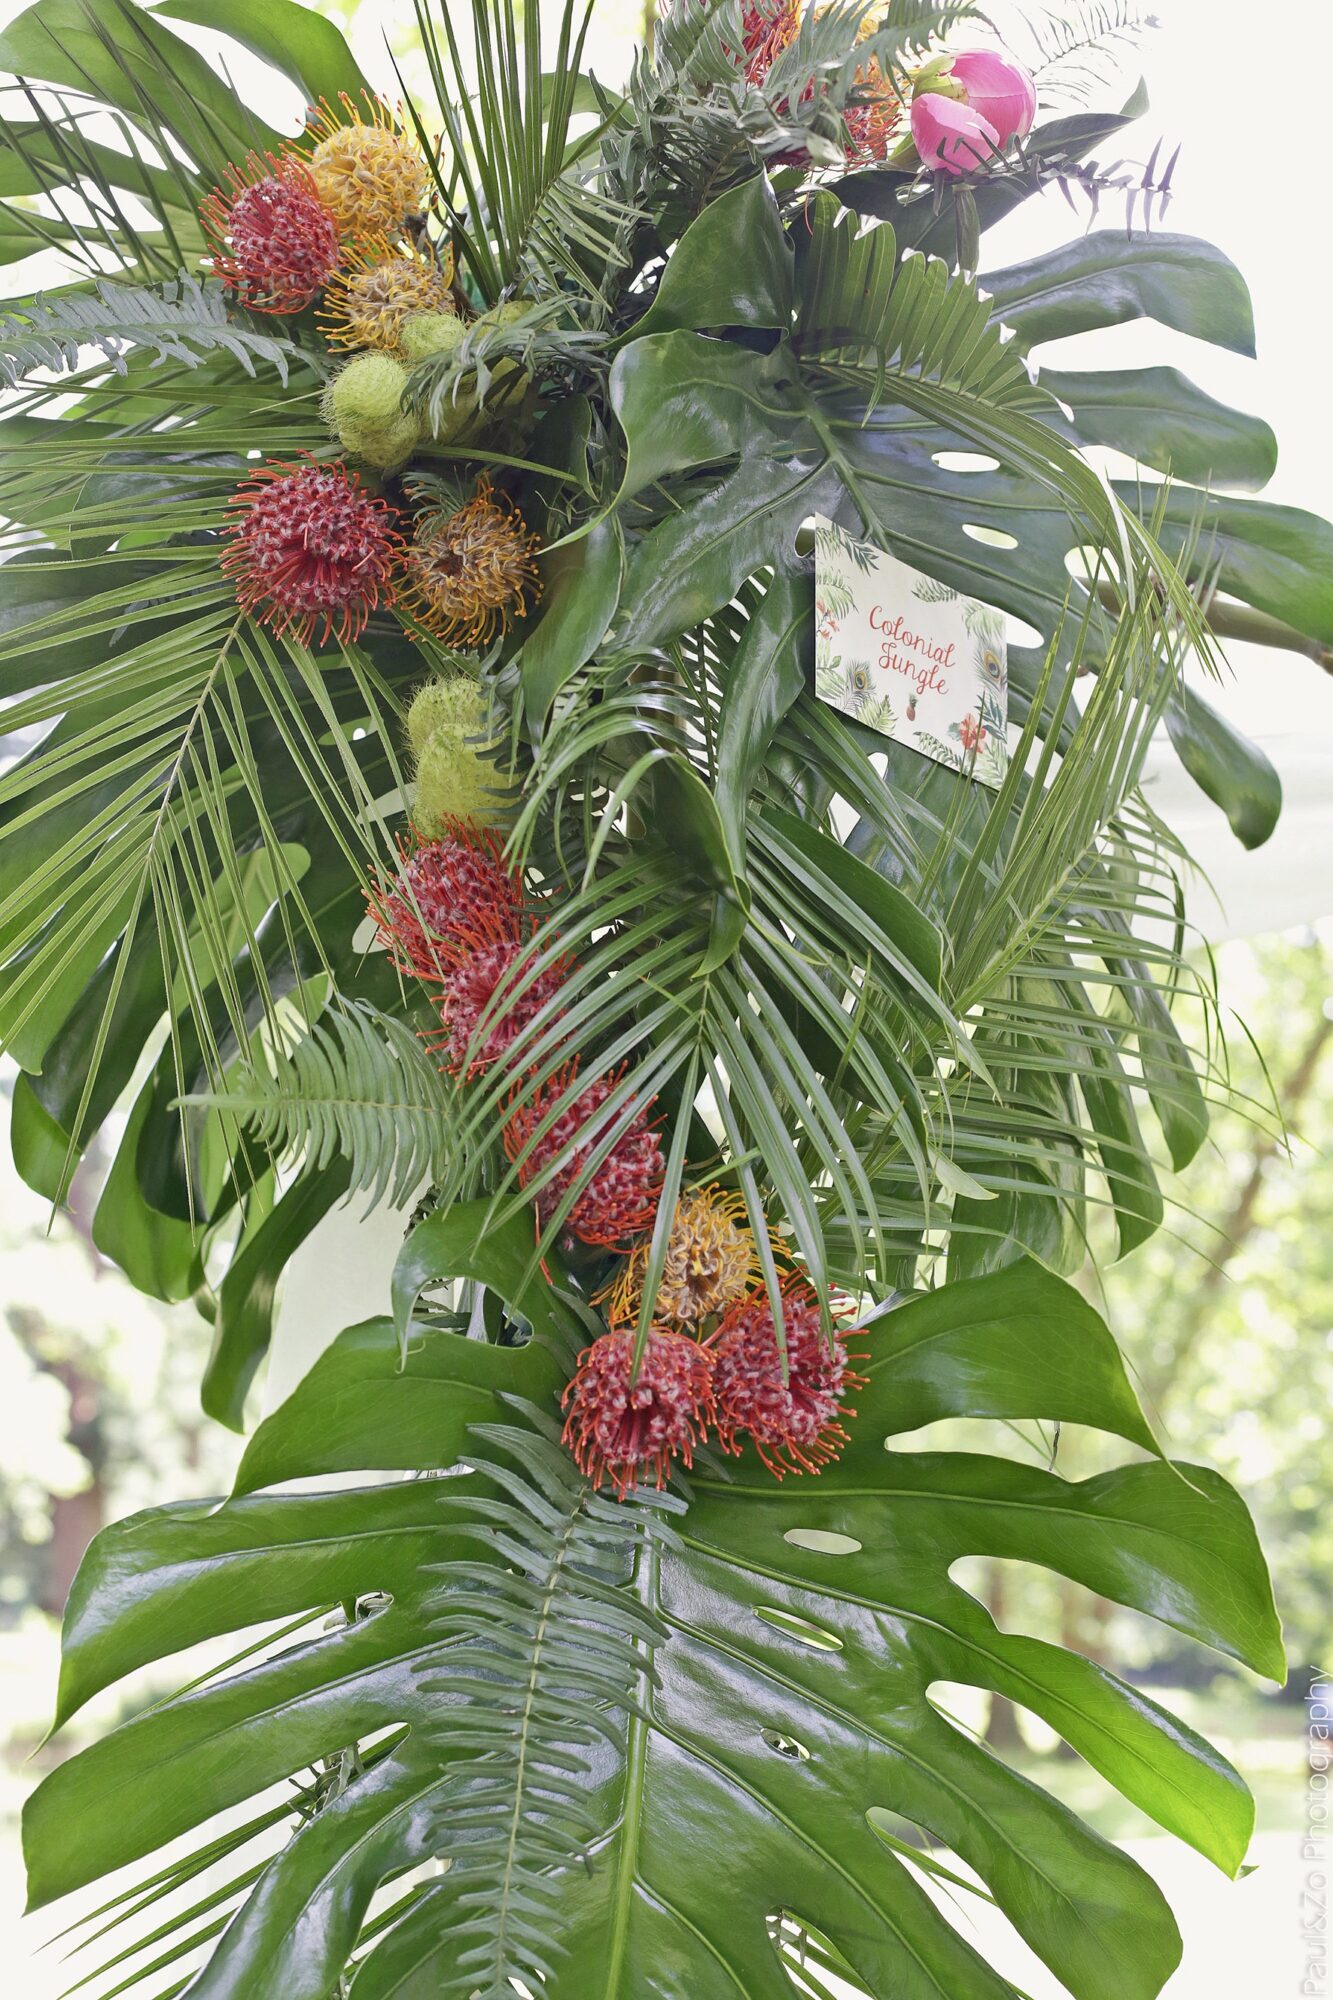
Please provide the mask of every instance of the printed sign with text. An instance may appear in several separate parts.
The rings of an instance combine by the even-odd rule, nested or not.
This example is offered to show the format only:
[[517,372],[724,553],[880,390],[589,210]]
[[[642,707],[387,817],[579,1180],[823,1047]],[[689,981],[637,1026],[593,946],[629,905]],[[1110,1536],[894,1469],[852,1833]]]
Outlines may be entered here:
[[816,693],[824,700],[878,732],[991,787],[1000,787],[1008,764],[1006,643],[1003,613],[921,573],[869,543],[858,541],[831,521],[816,516]]

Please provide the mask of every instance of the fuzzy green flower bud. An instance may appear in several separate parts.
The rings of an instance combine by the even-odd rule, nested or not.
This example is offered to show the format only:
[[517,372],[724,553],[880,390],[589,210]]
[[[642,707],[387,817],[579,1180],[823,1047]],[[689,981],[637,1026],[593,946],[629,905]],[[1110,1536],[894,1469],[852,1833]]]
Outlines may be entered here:
[[500,740],[492,734],[485,699],[477,683],[462,674],[426,683],[415,696],[407,716],[408,737],[416,759],[417,790],[413,817],[418,830],[425,839],[441,838],[451,822],[461,821],[477,827],[499,827],[506,823],[505,799],[506,781],[494,758]]
[[404,324],[399,340],[400,352],[410,366],[436,354],[450,354],[460,346],[466,335],[466,323],[454,313],[424,312],[411,315]]
[[345,450],[379,470],[394,470],[406,461],[422,435],[419,417],[402,409],[402,397],[409,373],[402,362],[385,353],[366,353],[350,361],[333,379],[325,393],[324,414]]

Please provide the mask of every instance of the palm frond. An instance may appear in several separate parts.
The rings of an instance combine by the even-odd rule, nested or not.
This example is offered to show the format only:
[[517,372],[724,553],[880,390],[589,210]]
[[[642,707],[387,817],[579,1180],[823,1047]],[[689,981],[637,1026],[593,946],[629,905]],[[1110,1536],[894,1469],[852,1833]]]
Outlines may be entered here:
[[[467,13],[414,0],[421,41],[449,146],[450,180],[437,175],[438,191],[453,220],[463,262],[488,304],[521,287],[538,296],[560,292],[571,278],[591,304],[610,310],[602,286],[622,263],[626,241],[639,217],[634,205],[601,188],[594,157],[599,130],[574,140],[570,129],[579,107],[578,83],[593,0],[562,0],[552,65],[547,66],[541,10],[536,0],[512,7],[501,0],[472,0]],[[427,130],[421,115],[414,113],[419,132]]]

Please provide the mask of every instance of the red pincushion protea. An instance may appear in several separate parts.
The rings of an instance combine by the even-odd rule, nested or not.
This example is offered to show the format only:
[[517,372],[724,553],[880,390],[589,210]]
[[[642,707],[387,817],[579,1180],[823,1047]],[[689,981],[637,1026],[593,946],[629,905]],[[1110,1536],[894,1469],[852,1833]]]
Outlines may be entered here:
[[753,85],[761,83],[776,59],[798,36],[801,19],[801,0],[745,0],[742,10],[743,46],[746,80]]
[[240,606],[280,633],[291,631],[305,644],[334,633],[345,643],[358,637],[379,602],[392,602],[392,573],[403,543],[394,526],[395,515],[385,502],[362,491],[357,475],[340,464],[311,464],[267,464],[239,488],[233,509],[239,516],[230,529],[232,540],[221,559],[221,566],[234,580]]
[[[613,1077],[596,1079],[563,1110],[525,1158],[521,1157],[544,1119],[575,1078],[577,1066],[566,1066],[515,1108],[505,1128],[505,1146],[511,1160],[518,1162],[519,1184],[526,1186],[556,1154],[572,1144],[576,1149],[568,1162],[543,1187],[535,1199],[539,1218],[545,1224],[606,1134],[614,1116],[598,1116],[619,1079]],[[564,1224],[574,1237],[586,1243],[614,1249],[651,1225],[655,1215],[663,1183],[664,1165],[660,1141],[646,1111],[641,1111],[620,1135],[575,1202]]]
[[214,272],[253,310],[277,314],[295,313],[310,304],[339,266],[341,253],[336,222],[321,200],[309,170],[298,160],[250,153],[243,172],[228,163],[226,186],[214,189],[200,206],[200,218],[211,243]]
[[853,1372],[843,1340],[823,1334],[818,1300],[801,1284],[782,1292],[787,1374],[785,1381],[772,1311],[765,1294],[755,1294],[728,1314],[712,1339],[718,1432],[727,1451],[739,1453],[741,1433],[750,1435],[765,1465],[779,1480],[789,1471],[815,1471],[837,1456],[848,1437],[840,1418],[854,1413],[843,1403],[844,1394],[863,1380]]
[[533,977],[526,976],[530,950],[510,935],[481,935],[462,954],[444,981],[439,1001],[447,1065],[455,1073],[477,1074],[503,1057],[540,1011],[560,990],[567,968],[565,960],[552,964]]
[[523,891],[518,877],[504,865],[500,841],[491,830],[453,820],[440,839],[422,842],[405,858],[395,881],[372,894],[371,907],[381,938],[403,971],[424,979],[441,979],[456,967],[469,941],[481,935],[518,944]]
[[635,1340],[632,1332],[607,1333],[582,1353],[577,1372],[564,1393],[562,1404],[569,1412],[562,1437],[582,1471],[597,1486],[609,1481],[621,1500],[641,1480],[651,1476],[660,1490],[675,1459],[690,1467],[695,1446],[703,1441],[714,1418],[711,1355],[685,1335],[660,1325],[650,1329],[637,1378],[631,1385]]

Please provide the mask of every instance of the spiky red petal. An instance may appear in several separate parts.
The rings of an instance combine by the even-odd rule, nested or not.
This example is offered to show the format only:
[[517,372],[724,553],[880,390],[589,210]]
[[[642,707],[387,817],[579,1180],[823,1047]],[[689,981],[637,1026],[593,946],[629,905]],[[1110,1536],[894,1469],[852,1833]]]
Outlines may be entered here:
[[[595,1078],[560,1114],[523,1157],[539,1126],[574,1080],[578,1067],[568,1065],[514,1108],[504,1132],[508,1157],[518,1163],[519,1184],[527,1186],[552,1158],[571,1144],[576,1148],[571,1158],[542,1188],[535,1200],[540,1220],[547,1221],[620,1114],[602,1114],[618,1077]],[[651,1225],[662,1189],[664,1165],[659,1136],[646,1111],[640,1111],[621,1133],[576,1200],[564,1225],[581,1241],[614,1249]]]
[[480,935],[444,979],[439,1002],[448,1068],[472,1075],[502,1059],[540,1011],[560,991],[567,967],[563,960],[529,978],[530,950],[513,937]]
[[335,633],[345,643],[359,637],[374,607],[392,601],[392,574],[403,544],[394,526],[395,515],[385,502],[363,491],[357,475],[340,464],[311,464],[271,463],[237,488],[230,544],[221,557],[222,569],[233,578],[240,606],[280,633],[291,631],[304,643]]
[[860,1382],[841,1337],[823,1332],[818,1300],[799,1282],[783,1291],[786,1380],[771,1305],[763,1293],[754,1294],[728,1314],[712,1339],[718,1432],[726,1450],[738,1453],[742,1434],[750,1436],[766,1466],[780,1479],[789,1471],[815,1471],[837,1456],[848,1437],[841,1418],[853,1414],[842,1398]]
[[342,255],[335,221],[321,200],[308,169],[294,158],[250,153],[243,171],[228,163],[226,185],[213,189],[200,206],[200,216],[211,247],[214,273],[238,293],[250,310],[288,315],[310,304],[338,267]]
[[458,965],[461,955],[478,936],[518,943],[523,899],[521,881],[503,862],[501,843],[493,831],[457,820],[440,839],[420,842],[405,859],[395,880],[371,895],[371,907],[381,938],[403,971],[423,979],[442,980]]
[[611,1332],[599,1338],[581,1354],[577,1373],[564,1392],[561,1405],[570,1411],[562,1434],[579,1467],[595,1486],[610,1482],[621,1500],[639,1482],[650,1477],[660,1489],[675,1459],[688,1467],[713,1421],[712,1356],[692,1340],[671,1328],[655,1326],[650,1330],[636,1379],[631,1382],[635,1341],[632,1332]]

